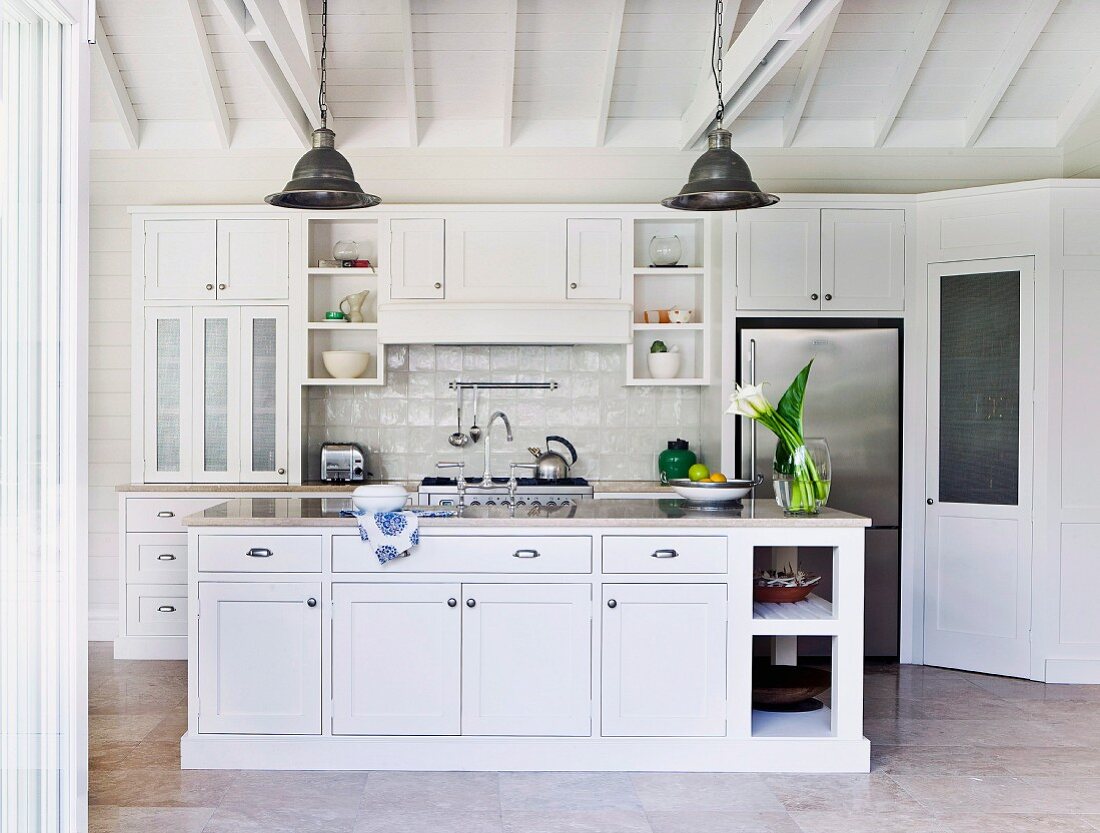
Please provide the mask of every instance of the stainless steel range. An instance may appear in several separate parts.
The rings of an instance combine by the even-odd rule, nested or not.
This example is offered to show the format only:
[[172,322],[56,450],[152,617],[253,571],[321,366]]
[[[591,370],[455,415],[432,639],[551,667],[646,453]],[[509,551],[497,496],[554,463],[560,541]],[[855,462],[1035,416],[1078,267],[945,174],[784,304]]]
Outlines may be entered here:
[[[577,500],[593,498],[593,488],[585,478],[566,478],[555,480],[541,480],[533,478],[517,478],[516,504],[522,506],[552,506],[573,505]],[[509,491],[507,478],[493,478],[491,487],[483,487],[481,477],[467,477],[465,491],[465,503],[470,506],[507,504]],[[456,505],[458,498],[458,484],[456,478],[430,477],[422,480],[418,488],[418,505]]]

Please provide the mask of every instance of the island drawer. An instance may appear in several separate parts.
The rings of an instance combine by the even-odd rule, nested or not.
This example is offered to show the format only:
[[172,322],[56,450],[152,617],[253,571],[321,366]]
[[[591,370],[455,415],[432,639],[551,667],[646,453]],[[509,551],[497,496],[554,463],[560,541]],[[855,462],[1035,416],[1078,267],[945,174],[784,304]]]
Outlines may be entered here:
[[381,565],[358,535],[338,535],[333,537],[333,572],[462,573],[530,573],[569,574],[592,573],[592,540],[590,536],[470,536],[422,535],[421,542],[408,557],[394,560]]
[[604,536],[603,541],[603,572],[608,573],[725,573],[727,569],[726,537],[722,536]]
[[227,501],[230,496],[214,498],[182,498],[176,497],[132,498],[126,499],[126,532],[186,532],[182,521],[187,516]]
[[187,533],[127,533],[126,538],[126,569],[128,582],[152,584],[187,584]]
[[187,589],[185,585],[174,586],[158,585],[141,585],[132,584],[127,587],[126,633],[131,636],[184,636],[187,632]]
[[203,535],[199,537],[198,565],[200,571],[235,572],[320,572],[322,568],[322,539],[320,535],[260,535]]

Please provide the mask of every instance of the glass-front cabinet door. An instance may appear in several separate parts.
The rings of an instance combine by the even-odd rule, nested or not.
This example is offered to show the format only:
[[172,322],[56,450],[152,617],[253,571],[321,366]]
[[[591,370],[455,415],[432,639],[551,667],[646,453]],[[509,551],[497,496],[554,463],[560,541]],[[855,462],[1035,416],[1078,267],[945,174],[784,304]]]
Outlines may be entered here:
[[288,380],[287,339],[288,312],[286,307],[245,307],[240,310],[240,481],[287,483]]
[[240,479],[240,426],[241,422],[240,371],[241,310],[237,307],[197,307],[193,313],[193,371],[192,419],[193,429],[192,460],[193,480],[207,482],[234,482]]
[[144,473],[146,482],[187,482],[191,480],[191,454],[192,424],[191,405],[192,379],[192,311],[191,307],[159,307],[145,309],[145,359],[143,392],[144,400]]

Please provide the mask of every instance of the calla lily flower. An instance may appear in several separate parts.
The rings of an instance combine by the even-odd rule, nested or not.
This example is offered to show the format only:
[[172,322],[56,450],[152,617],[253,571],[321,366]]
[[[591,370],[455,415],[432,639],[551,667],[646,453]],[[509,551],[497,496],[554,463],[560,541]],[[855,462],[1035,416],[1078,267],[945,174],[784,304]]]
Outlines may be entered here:
[[765,416],[774,411],[763,392],[763,385],[753,385],[737,385],[730,401],[730,406],[726,413],[738,415],[753,419],[758,419]]

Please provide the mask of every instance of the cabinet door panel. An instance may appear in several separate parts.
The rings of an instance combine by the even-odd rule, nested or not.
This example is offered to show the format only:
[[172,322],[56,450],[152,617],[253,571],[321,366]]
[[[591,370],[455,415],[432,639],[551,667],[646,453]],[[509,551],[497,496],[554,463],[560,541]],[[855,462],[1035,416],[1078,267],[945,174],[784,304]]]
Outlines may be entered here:
[[820,308],[820,218],[818,209],[769,209],[737,217],[737,306],[741,309],[816,310]]
[[199,300],[216,298],[216,263],[216,220],[150,220],[144,222],[144,275],[146,300]]
[[603,623],[602,728],[603,736],[725,736],[726,684],[726,585],[659,585],[604,585]]
[[618,300],[622,293],[622,233],[621,220],[616,218],[568,218],[567,225],[567,297],[571,299],[603,299]]
[[217,276],[219,300],[279,300],[289,298],[289,221],[280,219],[250,219],[246,220],[217,220]]
[[[460,584],[338,584],[333,586],[333,733],[356,735],[458,735],[460,730],[461,638]],[[449,598],[455,600],[455,607],[448,605]]]
[[240,414],[240,482],[287,482],[288,388],[287,308],[279,307],[250,307],[241,309]]
[[411,299],[444,298],[446,289],[444,245],[445,239],[445,220],[437,218],[395,218],[390,221],[390,255],[391,297],[397,299]]
[[146,482],[185,482],[191,480],[192,417],[191,406],[192,378],[192,309],[184,307],[146,308],[144,335],[144,474]]
[[194,480],[212,482],[235,482],[239,480],[240,462],[240,307],[214,308],[196,308],[193,313],[193,418],[192,475]]
[[449,221],[446,252],[449,287],[448,299],[460,301],[522,301],[565,300],[565,287],[562,278],[566,270],[565,219],[559,215],[494,213],[460,215]]
[[468,585],[463,585],[463,627],[462,734],[467,735],[505,735],[588,736],[591,732],[591,593],[589,585]]
[[198,584],[199,613],[198,638],[199,733],[282,734],[320,734],[321,697],[321,606],[308,604],[309,599],[320,600],[320,583],[239,583],[219,582]]
[[904,308],[904,211],[899,209],[823,209],[821,213],[822,223],[821,255],[821,277],[822,309],[855,310],[900,310]]

